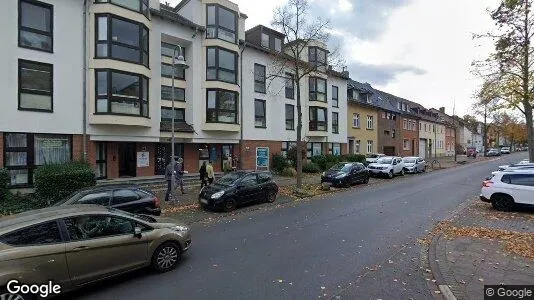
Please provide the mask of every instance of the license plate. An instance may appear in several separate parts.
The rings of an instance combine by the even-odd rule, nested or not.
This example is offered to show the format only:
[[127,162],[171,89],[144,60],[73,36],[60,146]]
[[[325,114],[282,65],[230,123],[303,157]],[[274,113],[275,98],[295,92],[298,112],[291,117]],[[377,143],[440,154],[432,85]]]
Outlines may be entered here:
[[204,204],[208,204],[208,200],[204,199],[200,199],[200,202]]

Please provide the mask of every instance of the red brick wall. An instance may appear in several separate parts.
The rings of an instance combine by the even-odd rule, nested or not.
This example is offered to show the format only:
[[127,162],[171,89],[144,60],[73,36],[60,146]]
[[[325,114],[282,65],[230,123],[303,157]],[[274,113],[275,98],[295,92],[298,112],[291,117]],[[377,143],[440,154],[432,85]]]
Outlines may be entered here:
[[119,154],[118,156],[119,148],[119,144],[116,142],[108,142],[107,147],[107,177],[111,179],[112,178],[118,178],[119,176]]
[[185,144],[184,145],[184,169],[190,173],[197,173],[199,169],[198,160],[199,162],[199,154],[198,147],[199,149],[199,144],[195,144],[187,143]]
[[4,152],[4,142],[3,137],[4,139],[4,133],[2,132],[0,132],[0,167],[3,167],[4,165],[4,156],[3,158]]
[[136,152],[146,151],[149,152],[149,166],[147,167],[136,167],[136,176],[140,177],[141,176],[154,176],[155,172],[155,148],[154,143],[136,143]]
[[88,141],[87,144],[87,159],[90,165],[91,165],[96,168],[96,143],[91,141]]
[[256,165],[256,147],[269,147],[270,151],[270,163],[272,163],[272,155],[280,153],[282,145],[281,141],[258,141],[248,140],[243,142],[243,149],[242,154],[240,158],[243,164],[242,167],[244,169],[255,169]]

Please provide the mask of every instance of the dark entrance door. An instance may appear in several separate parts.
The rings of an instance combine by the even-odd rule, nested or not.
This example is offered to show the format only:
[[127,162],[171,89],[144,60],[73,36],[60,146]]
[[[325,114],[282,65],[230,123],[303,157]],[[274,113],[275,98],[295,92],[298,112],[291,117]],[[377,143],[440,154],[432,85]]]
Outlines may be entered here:
[[155,150],[156,151],[155,174],[158,175],[164,175],[167,163],[168,158],[170,153],[170,144],[158,143]]
[[135,143],[119,143],[119,177],[136,177],[136,156]]

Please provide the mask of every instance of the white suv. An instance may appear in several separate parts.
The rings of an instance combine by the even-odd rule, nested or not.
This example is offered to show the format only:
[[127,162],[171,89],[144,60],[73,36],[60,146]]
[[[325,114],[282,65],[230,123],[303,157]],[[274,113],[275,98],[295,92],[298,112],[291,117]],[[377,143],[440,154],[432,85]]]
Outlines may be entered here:
[[483,182],[481,190],[480,199],[485,202],[490,202],[495,209],[505,211],[511,210],[515,204],[534,205],[534,170],[516,170],[512,172],[505,171],[496,173]]
[[371,175],[379,176],[381,175],[386,176],[391,179],[396,175],[404,176],[404,163],[400,157],[385,156],[380,158],[374,163],[369,164],[368,168]]

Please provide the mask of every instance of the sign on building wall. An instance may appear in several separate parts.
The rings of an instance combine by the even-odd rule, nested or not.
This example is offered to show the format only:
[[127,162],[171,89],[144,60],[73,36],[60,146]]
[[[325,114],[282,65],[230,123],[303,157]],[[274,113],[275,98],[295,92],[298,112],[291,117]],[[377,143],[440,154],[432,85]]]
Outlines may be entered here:
[[267,147],[257,147],[256,150],[256,169],[262,169],[269,168],[269,148]]
[[149,152],[145,152],[147,151],[143,152],[137,152],[137,167],[148,167],[149,165]]

